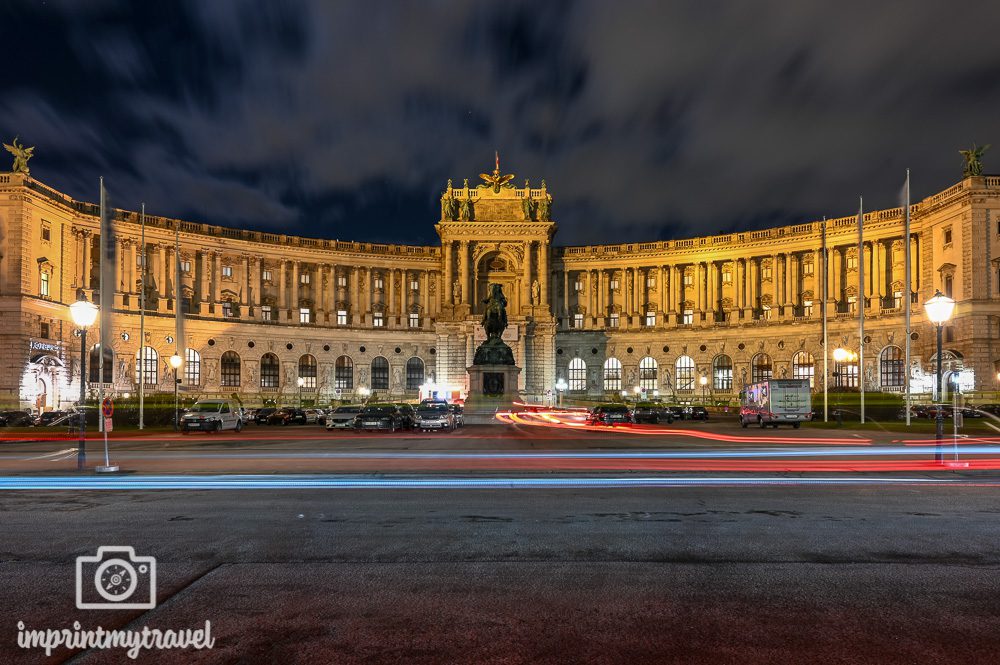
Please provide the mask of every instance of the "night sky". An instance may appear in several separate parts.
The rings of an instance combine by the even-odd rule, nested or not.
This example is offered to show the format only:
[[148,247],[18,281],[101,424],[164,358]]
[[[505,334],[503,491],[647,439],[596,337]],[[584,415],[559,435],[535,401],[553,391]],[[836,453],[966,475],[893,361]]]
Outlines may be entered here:
[[[446,2],[420,1],[138,2],[35,0],[0,8],[5,59],[0,74],[0,135],[38,147],[30,164],[33,176],[79,199],[97,201],[97,177],[103,175],[118,206],[201,222],[312,236],[385,242],[434,243],[439,196],[448,178],[478,183],[477,173],[491,170],[495,148],[518,186],[547,180],[561,244],[663,239],[791,223],[854,213],[860,193],[871,208],[895,206],[906,167],[912,168],[914,200],[948,187],[961,178],[960,147],[1000,141],[1000,3],[908,2],[575,2]],[[987,173],[1000,173],[1000,144],[983,158]]]

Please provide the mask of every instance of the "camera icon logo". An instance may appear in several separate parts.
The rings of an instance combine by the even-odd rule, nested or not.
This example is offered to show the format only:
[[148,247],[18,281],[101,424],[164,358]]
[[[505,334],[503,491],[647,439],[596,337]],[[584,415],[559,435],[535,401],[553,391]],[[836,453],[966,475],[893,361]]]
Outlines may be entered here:
[[132,546],[100,546],[94,556],[81,556],[76,558],[76,605],[78,609],[153,609],[156,605],[156,559],[152,557],[137,556]]

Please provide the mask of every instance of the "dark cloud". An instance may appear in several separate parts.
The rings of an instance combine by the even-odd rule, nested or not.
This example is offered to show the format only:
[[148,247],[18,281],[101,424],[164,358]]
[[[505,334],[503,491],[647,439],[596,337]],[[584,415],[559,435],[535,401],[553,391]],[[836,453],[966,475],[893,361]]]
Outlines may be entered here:
[[835,8],[808,3],[516,2],[242,2],[130,3],[109,1],[21,3],[0,12],[7,54],[17,53],[0,78],[0,132],[38,146],[34,175],[79,198],[96,199],[96,176],[104,175],[120,204],[193,220],[303,234],[380,241],[432,242],[438,195],[447,179],[471,178],[490,165],[494,148],[520,181],[545,179],[555,196],[561,243],[669,238],[850,214],[860,193],[873,206],[892,206],[905,168],[914,169],[914,193],[920,197],[946,187],[961,176],[958,149],[975,141],[1000,143],[1000,51],[994,35],[1000,9],[989,3],[956,11],[952,3],[838,3]]

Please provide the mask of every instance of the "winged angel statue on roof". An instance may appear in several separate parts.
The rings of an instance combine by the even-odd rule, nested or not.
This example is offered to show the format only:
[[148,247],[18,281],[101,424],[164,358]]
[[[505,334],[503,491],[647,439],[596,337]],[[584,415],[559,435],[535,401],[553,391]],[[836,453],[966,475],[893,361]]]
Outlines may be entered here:
[[15,137],[12,145],[4,143],[5,149],[13,155],[15,159],[11,171],[17,173],[29,174],[28,160],[33,156],[34,147],[25,147],[18,142],[18,137]]
[[495,152],[495,168],[491,174],[481,173],[479,177],[486,182],[477,187],[483,188],[490,186],[496,195],[500,192],[501,187],[511,188],[510,182],[515,176],[511,174],[500,175],[500,169],[498,152]]

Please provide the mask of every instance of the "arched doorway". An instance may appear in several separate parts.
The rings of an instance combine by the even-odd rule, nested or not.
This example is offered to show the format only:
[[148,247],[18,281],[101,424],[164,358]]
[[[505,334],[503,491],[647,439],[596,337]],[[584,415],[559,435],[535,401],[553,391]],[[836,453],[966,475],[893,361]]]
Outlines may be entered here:
[[61,359],[51,354],[40,354],[30,358],[21,381],[22,391],[22,400],[28,402],[35,411],[39,412],[58,407],[60,403],[59,387],[66,366]]
[[483,302],[489,295],[490,284],[500,284],[504,295],[508,302],[507,307],[508,315],[519,311],[521,306],[520,289],[520,276],[512,259],[498,251],[486,253],[477,263],[475,277],[474,292],[477,298],[473,304],[473,312],[482,313],[484,306]]

